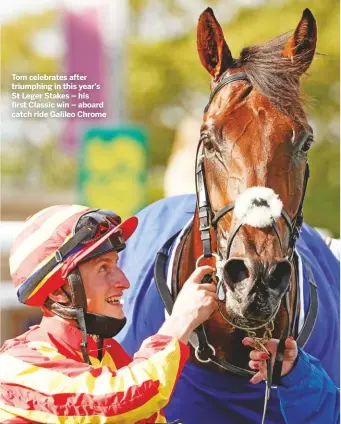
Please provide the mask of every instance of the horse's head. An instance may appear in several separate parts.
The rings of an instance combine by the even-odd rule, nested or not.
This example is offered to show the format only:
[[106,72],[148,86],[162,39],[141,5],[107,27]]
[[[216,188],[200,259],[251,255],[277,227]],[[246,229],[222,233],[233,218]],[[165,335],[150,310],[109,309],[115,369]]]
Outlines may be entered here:
[[[205,177],[207,190],[216,225],[217,249],[221,260],[218,272],[225,294],[226,309],[234,324],[244,327],[254,327],[268,321],[277,311],[281,299],[288,288],[291,274],[290,247],[292,232],[290,225],[295,222],[304,193],[307,152],[312,141],[311,132],[303,109],[299,92],[299,78],[309,68],[315,52],[317,33],[315,19],[307,8],[292,36],[285,34],[265,44],[243,49],[239,59],[233,59],[220,26],[210,8],[201,14],[198,25],[198,49],[201,62],[211,76],[211,88],[213,95],[205,112],[201,129],[201,139],[203,146]],[[220,216],[219,211],[234,202],[234,208]],[[231,81],[231,76],[242,72],[241,79]]]

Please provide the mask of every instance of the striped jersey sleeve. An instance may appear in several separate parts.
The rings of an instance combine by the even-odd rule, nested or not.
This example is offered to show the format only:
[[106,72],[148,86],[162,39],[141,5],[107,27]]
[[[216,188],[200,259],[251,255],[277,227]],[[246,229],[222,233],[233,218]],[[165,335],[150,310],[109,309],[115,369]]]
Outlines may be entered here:
[[65,356],[54,345],[44,342],[32,342],[5,350],[0,355],[0,379],[1,383],[0,406],[0,423],[24,423],[28,422],[47,423],[69,423],[72,417],[72,423],[118,423],[122,424],[166,422],[161,410],[168,402],[178,378],[189,354],[189,348],[174,338],[157,335],[146,340],[129,365],[118,369],[108,350],[100,363],[96,358],[91,358],[93,367]]

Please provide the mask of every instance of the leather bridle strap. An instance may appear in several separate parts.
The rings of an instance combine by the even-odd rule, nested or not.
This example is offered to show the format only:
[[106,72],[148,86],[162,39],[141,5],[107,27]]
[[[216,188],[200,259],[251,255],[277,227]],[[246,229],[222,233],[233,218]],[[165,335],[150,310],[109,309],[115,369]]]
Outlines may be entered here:
[[304,348],[314,328],[316,321],[318,313],[319,304],[318,303],[318,294],[316,282],[310,266],[307,259],[301,254],[302,260],[305,266],[307,271],[310,290],[310,300],[308,310],[304,324],[296,340],[299,347]]
[[85,362],[91,365],[87,348],[88,347],[87,336],[87,332],[84,313],[86,313],[87,305],[87,301],[84,287],[80,273],[78,267],[77,267],[68,274],[67,278],[69,285],[72,304],[72,308],[74,308],[77,321],[82,334],[82,338],[81,347],[84,362]]
[[[302,194],[298,210],[293,222],[291,222],[290,218],[286,212],[282,209],[281,215],[285,220],[291,230],[288,246],[288,256],[293,257],[296,242],[300,235],[300,231],[303,223],[303,204],[310,172],[308,163],[307,161],[305,170]],[[280,381],[284,357],[285,345],[285,341],[288,336],[293,333],[293,329],[290,324],[290,313],[289,290],[285,296],[285,301],[287,317],[287,324],[285,328],[283,328],[278,346],[274,365],[272,378],[273,384],[278,385]],[[297,275],[297,270],[298,266],[294,258],[293,262],[295,270],[295,274]],[[312,284],[309,289],[314,292]],[[312,298],[315,298],[314,293],[312,293]],[[316,312],[315,320],[317,315],[317,310]]]
[[[290,236],[288,250],[294,249],[296,241],[299,237],[301,227],[303,223],[303,204],[310,172],[309,171],[309,165],[307,162],[305,170],[302,195],[301,198],[297,213],[294,219],[292,220],[283,208],[281,212],[281,216],[284,220],[288,227],[290,232]],[[211,221],[212,226],[216,229],[218,224],[219,220],[223,217],[229,212],[233,210],[235,206],[235,202],[231,202],[231,203],[215,213]],[[273,227],[279,239],[279,233],[278,229]],[[214,214],[211,210],[209,202],[206,200],[211,214]],[[198,180],[198,189],[201,190],[200,184]],[[202,170],[202,175],[205,175],[204,170]],[[205,187],[205,191],[207,194],[207,190]],[[205,185],[207,183],[204,181]]]
[[169,250],[175,240],[180,232],[180,231],[175,234],[168,240],[166,242],[158,252],[156,256],[156,260],[154,266],[154,277],[158,291],[159,293],[165,308],[170,316],[174,305],[174,301],[170,292],[168,288],[167,283],[165,277],[165,271],[166,265],[169,255]]
[[285,346],[285,342],[288,336],[290,335],[291,331],[290,312],[289,291],[287,291],[284,298],[286,315],[286,326],[282,329],[280,339],[278,344],[277,349],[274,365],[272,371],[271,385],[275,385],[276,386],[280,384],[280,381],[284,356]]
[[207,104],[204,110],[204,113],[206,113],[213,99],[217,93],[219,91],[225,86],[232,82],[241,80],[248,81],[249,81],[249,79],[246,74],[247,73],[241,72],[239,72],[223,79],[218,84],[211,93]]
[[[302,260],[307,270],[309,285],[310,301],[307,314],[301,331],[296,339],[297,345],[302,348],[304,347],[310,336],[314,328],[318,313],[318,299],[317,286],[309,264],[302,254]],[[288,315],[288,325],[282,332],[279,344],[277,348],[277,353],[273,370],[272,384],[276,385],[280,384],[281,373],[284,356],[285,345],[285,341],[288,336],[293,334],[296,322],[296,318],[290,324],[288,292],[286,295],[286,308]],[[294,264],[296,277],[296,281],[299,281],[297,258],[295,254],[294,260]],[[296,301],[298,304],[298,293],[296,293]],[[298,286],[296,290],[300,290]],[[294,307],[297,311],[297,306]]]
[[[300,235],[300,231],[303,223],[303,205],[305,197],[307,186],[308,181],[310,174],[309,163],[307,162],[306,164],[304,178],[302,194],[299,207],[296,215],[294,219],[293,218],[292,231],[290,237],[289,243],[288,250],[291,249],[293,253],[295,246],[296,242]],[[288,216],[287,217],[290,219]]]
[[198,160],[199,149],[200,150],[201,143],[200,141],[197,148],[196,159],[196,182],[197,204],[199,220],[199,227],[203,249],[203,253],[204,257],[212,257],[213,253],[212,250],[210,230],[211,226],[211,210],[207,192],[204,166],[203,162],[204,158],[203,154]]
[[255,375],[255,372],[239,367],[228,362],[216,356],[215,350],[211,344],[209,344],[203,324],[202,324],[196,328],[195,332],[198,338],[198,344],[190,340],[191,345],[195,350],[195,355],[199,362],[205,363],[211,362],[228,372],[235,374],[242,377],[251,378]]
[[[211,237],[210,233],[212,212],[208,197],[204,166],[204,150],[199,159],[199,153],[202,142],[198,143],[196,154],[196,177],[195,181],[196,187],[197,203],[200,226],[199,228],[203,247],[203,254],[205,258],[212,256],[213,252],[212,253]],[[207,111],[214,97],[223,87],[232,82],[241,80],[248,81],[249,80],[245,72],[239,72],[229,76],[220,81],[211,93],[207,104],[205,108],[205,112]]]
[[[229,236],[227,240],[226,253],[226,257],[229,257],[232,244],[235,237],[240,228],[243,224],[243,219],[239,219],[234,225],[230,231]],[[212,225],[216,232],[218,222],[223,216],[234,209],[235,203],[233,202],[221,210],[216,214],[212,220]],[[289,229],[290,237],[291,237],[293,230],[293,225],[291,220],[287,213],[282,209],[281,215],[284,219],[284,221],[287,225]],[[279,229],[277,224],[274,220],[271,225],[277,237],[281,250],[284,255]]]
[[223,216],[235,208],[235,202],[233,202],[223,208],[217,213],[215,215],[213,219],[212,220],[212,225],[215,229],[217,226],[218,222]]

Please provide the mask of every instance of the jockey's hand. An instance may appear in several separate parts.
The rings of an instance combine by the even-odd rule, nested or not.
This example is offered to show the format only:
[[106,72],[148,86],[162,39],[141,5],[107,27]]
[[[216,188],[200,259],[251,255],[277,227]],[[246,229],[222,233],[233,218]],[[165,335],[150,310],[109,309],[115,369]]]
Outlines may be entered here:
[[[267,378],[267,371],[266,360],[268,359],[268,355],[262,351],[252,350],[249,356],[250,356],[249,367],[254,370],[258,370],[257,374],[249,381],[254,384],[255,384]],[[293,368],[298,354],[297,343],[292,337],[288,337],[285,341],[284,359],[283,360],[281,376],[288,374]],[[275,339],[270,339],[266,345],[267,350],[272,353],[272,367],[274,364],[279,340]],[[245,337],[242,342],[246,346],[253,346],[253,339],[249,337]]]
[[196,269],[184,284],[175,302],[172,315],[185,316],[191,322],[192,330],[193,330],[209,318],[214,311],[218,309],[218,296],[216,293],[216,286],[214,282],[208,283],[202,283],[202,280],[206,274],[211,274],[214,270],[211,266],[201,266]]
[[213,312],[218,309],[218,296],[216,293],[216,286],[214,282],[208,283],[200,283],[206,274],[210,274],[215,270],[209,266],[201,266],[196,269],[184,284],[175,302],[171,316],[168,318],[160,329],[158,333],[173,336],[186,343],[192,331],[211,316]]

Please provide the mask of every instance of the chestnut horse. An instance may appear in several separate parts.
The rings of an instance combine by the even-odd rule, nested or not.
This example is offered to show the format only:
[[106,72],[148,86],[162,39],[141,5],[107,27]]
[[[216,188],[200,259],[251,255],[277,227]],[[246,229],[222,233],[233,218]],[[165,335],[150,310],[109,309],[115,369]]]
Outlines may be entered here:
[[[267,323],[277,310],[281,299],[287,290],[291,279],[290,303],[294,299],[296,287],[293,269],[288,260],[290,252],[290,227],[280,215],[282,208],[294,222],[304,195],[304,178],[311,137],[305,137],[310,129],[299,97],[299,78],[308,68],[313,58],[316,44],[316,23],[310,11],[306,9],[293,35],[280,37],[264,45],[247,48],[242,51],[239,59],[233,59],[221,28],[212,11],[208,9],[201,15],[198,25],[197,43],[200,60],[211,77],[211,93],[231,76],[246,74],[245,78],[223,85],[210,101],[203,119],[200,137],[203,146],[205,181],[210,204],[214,217],[227,205],[236,202],[236,207],[216,222],[216,231],[211,230],[212,241],[216,240],[215,250],[219,256],[218,271],[225,293],[225,309],[232,327],[218,314],[206,323],[207,333],[211,335],[210,344],[216,347],[216,354],[245,367],[248,353],[245,349],[236,349],[235,343],[227,342],[233,327],[255,328]],[[189,276],[202,252],[199,214],[197,210],[192,229],[184,244],[182,255],[186,260],[186,266],[181,266],[179,272],[179,288]],[[273,336],[279,338],[286,317],[282,307],[276,318]],[[239,221],[243,222],[232,241],[230,237],[233,228]],[[278,233],[271,227],[271,219],[278,219]],[[220,340],[227,340],[222,346]]]
[[[157,331],[163,320],[162,306],[154,285],[153,272],[156,252],[162,247],[163,265],[168,266],[168,286],[174,298],[195,267],[208,262],[216,267],[219,284],[220,308],[205,324],[199,335],[199,350],[192,349],[190,362],[185,368],[166,413],[170,419],[180,418],[186,423],[261,422],[263,388],[253,386],[247,381],[249,350],[240,343],[245,334],[255,334],[262,342],[269,336],[277,338],[291,334],[295,336],[305,327],[303,346],[314,332],[329,353],[327,357],[308,343],[306,348],[321,359],[327,370],[336,379],[338,356],[338,349],[322,338],[328,334],[335,341],[338,337],[338,306],[337,261],[325,245],[319,248],[319,272],[311,272],[300,258],[305,256],[312,267],[317,266],[313,246],[324,242],[305,225],[295,253],[295,243],[302,225],[302,208],[308,175],[307,154],[313,139],[300,96],[299,79],[313,61],[317,36],[316,22],[311,12],[306,8],[293,34],[284,34],[265,44],[244,48],[238,59],[234,59],[212,10],[208,8],[201,14],[198,25],[197,42],[200,61],[211,77],[211,95],[203,117],[197,159],[197,201],[191,196],[166,199],[148,207],[139,214],[140,226],[122,255],[121,264],[133,287],[124,302],[129,324],[118,337],[128,351],[136,351],[143,338]],[[269,422],[284,423],[275,392],[269,402]],[[319,315],[316,304],[308,309],[309,303],[317,302],[314,276],[327,275],[323,283],[323,299],[319,299]],[[309,280],[307,287],[299,286],[300,273]],[[322,314],[332,314],[327,332]],[[226,372],[230,365],[237,375]],[[173,235],[167,246],[163,243]],[[178,238],[173,234],[182,229]],[[161,273],[156,262],[156,274]],[[206,349],[206,356],[199,356]],[[330,265],[328,270],[323,261]]]

